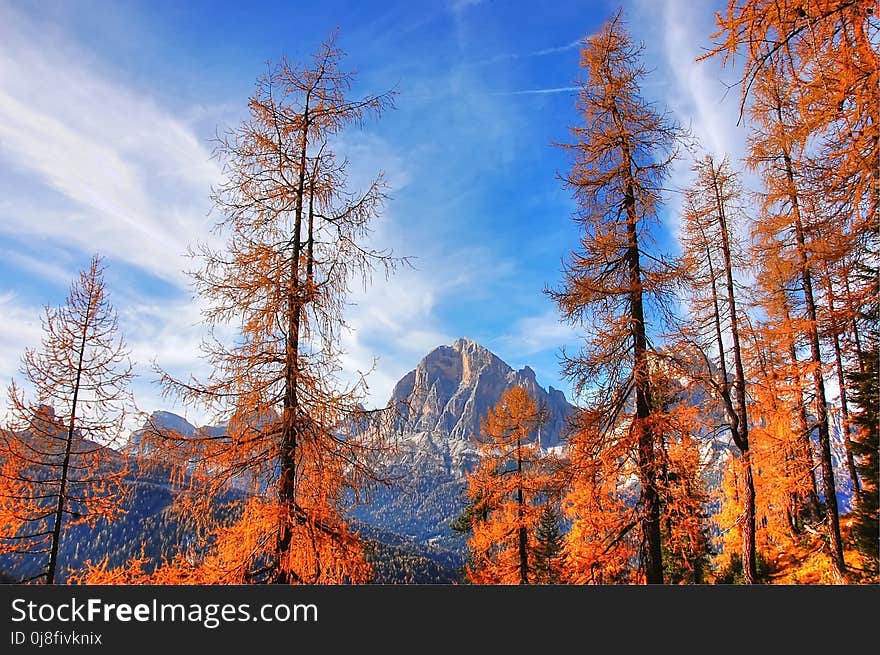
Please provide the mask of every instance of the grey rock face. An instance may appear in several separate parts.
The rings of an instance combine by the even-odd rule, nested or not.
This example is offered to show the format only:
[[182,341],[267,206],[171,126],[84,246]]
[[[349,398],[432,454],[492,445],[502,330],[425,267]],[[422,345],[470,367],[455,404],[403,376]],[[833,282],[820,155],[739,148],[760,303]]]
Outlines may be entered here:
[[562,392],[551,387],[546,390],[537,383],[534,371],[527,366],[516,371],[487,349],[470,339],[460,338],[451,345],[440,346],[425,356],[415,369],[406,374],[395,386],[391,400],[399,414],[395,427],[399,433],[402,458],[410,464],[436,467],[453,476],[463,476],[475,461],[476,451],[473,441],[488,410],[497,403],[504,391],[517,385],[523,386],[538,404],[546,410],[548,419],[539,435],[542,448],[557,446],[563,440],[567,419],[574,410]]

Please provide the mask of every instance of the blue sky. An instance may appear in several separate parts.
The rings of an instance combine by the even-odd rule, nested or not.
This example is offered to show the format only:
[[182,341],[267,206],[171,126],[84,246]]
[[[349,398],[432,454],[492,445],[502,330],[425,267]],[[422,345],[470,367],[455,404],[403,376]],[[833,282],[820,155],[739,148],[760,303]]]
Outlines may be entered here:
[[[134,389],[141,409],[170,408],[199,421],[203,416],[160,399],[148,366],[152,360],[178,374],[207,372],[198,358],[199,309],[183,270],[194,266],[184,255],[188,244],[211,239],[210,186],[221,179],[217,162],[211,159],[211,136],[243,119],[256,76],[283,53],[293,60],[308,56],[335,28],[349,68],[359,71],[354,94],[398,90],[397,109],[344,134],[338,146],[351,158],[353,185],[381,169],[387,174],[391,197],[373,235],[375,243],[414,258],[415,267],[354,293],[348,316],[354,331],[345,337],[347,371],[375,369],[368,378],[372,403],[384,404],[394,383],[432,348],[465,335],[486,345],[514,367],[533,366],[541,383],[570,391],[558,370],[559,348],[576,345],[576,332],[561,324],[541,289],[559,282],[561,260],[576,241],[571,198],[556,176],[568,166],[565,153],[551,144],[567,140],[567,127],[577,122],[572,87],[579,77],[577,41],[597,30],[618,3],[593,1],[547,3],[468,0],[425,2],[325,2],[20,2],[0,4],[0,334],[0,380],[12,379],[23,347],[38,343],[40,305],[60,303],[73,276],[97,250],[107,258],[107,282],[140,375]],[[715,2],[633,0],[622,4],[633,35],[646,43],[645,59],[653,71],[644,95],[673,112],[712,152],[742,155],[743,129],[736,127],[738,90],[723,94],[733,75],[713,62],[697,64],[692,60],[709,44]],[[675,248],[676,196],[672,193],[660,239]],[[687,183],[689,161],[676,166],[673,184]]]

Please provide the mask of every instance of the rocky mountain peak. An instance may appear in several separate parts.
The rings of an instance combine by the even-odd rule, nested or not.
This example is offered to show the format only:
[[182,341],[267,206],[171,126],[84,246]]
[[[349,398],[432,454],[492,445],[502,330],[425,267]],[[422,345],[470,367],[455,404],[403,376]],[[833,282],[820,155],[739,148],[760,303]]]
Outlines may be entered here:
[[472,436],[479,432],[481,421],[506,390],[516,385],[522,385],[547,413],[548,419],[538,434],[531,436],[545,449],[559,445],[565,436],[568,419],[575,410],[560,390],[540,387],[534,370],[528,366],[515,370],[492,352],[471,339],[459,338],[450,345],[439,346],[430,352],[396,384],[390,401],[398,410],[396,442],[396,453],[389,464],[397,481],[393,487],[380,492],[367,503],[355,509],[355,516],[366,523],[381,526],[420,541],[464,552],[464,541],[461,535],[452,531],[449,525],[464,511],[466,474],[478,462],[478,454]]
[[[516,373],[521,376],[525,379],[536,380],[536,373],[530,366],[525,366]],[[552,390],[552,387],[548,387],[548,390]]]
[[504,391],[516,385],[522,385],[548,413],[548,421],[541,431],[540,437],[543,448],[558,445],[562,438],[567,419],[573,410],[562,392],[554,389],[546,390],[538,384],[534,370],[527,366],[517,371],[479,343],[463,337],[448,345],[439,346],[426,355],[413,370],[406,374],[395,386],[391,401],[398,410],[397,428],[409,445],[406,450],[417,460],[426,459],[454,474],[463,475],[477,455],[471,438],[480,431],[480,424],[488,409],[496,404]]

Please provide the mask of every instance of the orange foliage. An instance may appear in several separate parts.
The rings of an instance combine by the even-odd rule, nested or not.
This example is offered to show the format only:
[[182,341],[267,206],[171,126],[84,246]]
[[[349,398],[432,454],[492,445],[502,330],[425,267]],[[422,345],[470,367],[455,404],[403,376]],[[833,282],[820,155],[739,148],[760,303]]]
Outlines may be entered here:
[[717,14],[719,30],[714,36],[722,40],[711,54],[723,54],[725,60],[739,54],[744,55],[743,104],[759,82],[776,68],[798,88],[794,106],[798,118],[790,124],[800,140],[814,139],[819,150],[813,162],[825,192],[825,203],[839,208],[852,219],[863,224],[862,229],[877,229],[878,181],[880,174],[880,71],[876,41],[877,7],[873,0],[730,0],[726,14]]
[[[385,199],[381,174],[360,194],[347,189],[347,161],[337,161],[331,145],[343,128],[390,105],[390,93],[353,100],[346,98],[353,76],[339,68],[344,53],[329,40],[306,66],[282,60],[258,81],[247,121],[221,139],[217,154],[225,164],[226,181],[214,193],[215,206],[222,216],[217,228],[227,239],[223,253],[201,246],[202,269],[193,273],[198,292],[209,304],[204,316],[210,328],[233,326],[241,331],[231,344],[218,337],[203,346],[214,373],[205,381],[184,381],[162,374],[167,392],[210,409],[227,424],[225,434],[202,432],[187,438],[160,428],[147,430],[139,446],[145,459],[173,469],[180,490],[175,507],[195,520],[202,543],[189,556],[196,558],[189,575],[201,581],[341,583],[369,580],[369,568],[343,510],[365,485],[377,479],[383,420],[382,412],[368,413],[360,405],[365,389],[362,381],[349,388],[340,384],[340,331],[345,327],[343,311],[351,281],[360,277],[365,284],[376,266],[390,272],[398,262],[387,253],[371,250],[360,244]],[[219,517],[213,506],[232,497],[235,510]],[[179,557],[165,566],[178,567]]]
[[637,476],[632,443],[626,427],[606,434],[603,429],[604,417],[601,410],[580,411],[576,428],[568,444],[569,463],[568,468],[572,483],[563,503],[564,512],[573,521],[565,542],[565,572],[570,582],[580,584],[588,583],[605,584],[617,582],[643,582],[643,577],[638,572],[637,562],[640,546],[640,537],[637,530],[639,519]]
[[[584,123],[571,129],[575,142],[565,147],[573,153],[573,165],[566,180],[579,206],[574,219],[583,233],[565,268],[562,289],[548,292],[557,303],[564,320],[586,331],[582,350],[565,356],[563,373],[573,381],[577,393],[587,395],[591,408],[582,421],[589,436],[585,445],[605,471],[596,471],[593,464],[585,461],[573,469],[589,490],[594,472],[602,478],[598,489],[586,491],[585,503],[592,506],[600,494],[615,493],[606,484],[613,485],[621,456],[636,445],[642,509],[637,525],[644,543],[646,579],[651,583],[663,583],[656,452],[658,436],[651,432],[651,393],[648,368],[650,349],[646,316],[663,315],[664,299],[677,272],[662,256],[648,253],[651,225],[655,223],[665,180],[680,136],[680,129],[641,97],[639,86],[646,74],[640,60],[640,49],[633,44],[618,14],[585,42],[580,57],[585,76],[576,104]],[[635,415],[630,422],[621,420],[629,403],[635,405]]]
[[523,387],[517,386],[504,392],[495,407],[489,410],[476,440],[481,460],[468,477],[468,493],[474,505],[471,515],[472,532],[468,545],[472,560],[467,569],[468,578],[475,584],[526,584],[535,582],[534,562],[535,536],[541,512],[553,486],[552,458],[541,454],[536,435],[546,417]]
[[750,435],[750,418],[741,334],[745,316],[736,277],[744,267],[737,229],[743,217],[742,192],[736,172],[732,171],[727,157],[717,164],[711,155],[707,155],[694,166],[695,181],[685,194],[685,209],[683,217],[683,237],[686,284],[692,314],[687,343],[698,352],[703,361],[697,368],[700,372],[697,377],[718,403],[725,414],[733,443],[739,451],[744,486],[742,495],[743,515],[738,522],[743,543],[741,549],[745,582],[751,585],[756,579],[755,528],[755,493]]
[[661,520],[663,532],[664,572],[668,583],[703,583],[709,550],[707,511],[708,498],[704,476],[706,466],[700,448],[711,432],[705,410],[694,395],[697,386],[674,378],[659,367],[653,372],[652,379],[657,411],[652,415],[653,431],[659,435],[659,493],[661,500]]
[[[756,542],[758,551],[769,557],[772,553],[794,546],[802,536],[804,520],[811,518],[815,488],[809,443],[804,440],[798,414],[803,402],[800,385],[785,377],[785,353],[779,353],[773,368],[762,367],[761,362],[750,362],[752,381],[750,386],[751,446],[751,460],[756,491]],[[721,510],[714,518],[721,532],[724,553],[742,553],[742,544],[735,528],[740,525],[743,517],[744,477],[741,459],[730,458],[725,465],[725,474],[720,492]],[[766,357],[769,353],[765,350],[761,356]]]
[[799,88],[783,71],[785,59],[764,66],[755,86],[755,100],[751,112],[756,127],[750,142],[749,165],[760,170],[764,181],[761,220],[754,225],[755,240],[761,254],[762,274],[771,277],[781,272],[793,273],[794,279],[775,280],[775,288],[800,290],[787,296],[794,303],[803,307],[803,338],[809,354],[803,374],[810,381],[819,445],[819,455],[832,556],[839,579],[846,577],[831,448],[831,433],[824,375],[825,370],[819,332],[819,320],[826,308],[821,303],[821,276],[848,251],[851,240],[841,216],[822,212],[823,202],[808,186],[810,163],[804,138],[793,126],[799,123],[796,104]]
[[[73,576],[72,582],[82,584],[243,584],[251,582],[256,565],[273,552],[276,529],[280,516],[279,506],[253,496],[246,502],[240,519],[227,525],[217,527],[207,540],[211,547],[205,552],[199,553],[195,549],[177,554],[172,558],[151,569],[149,557],[143,556],[130,560],[124,567],[108,568],[106,560],[98,563],[87,562],[83,570]],[[355,535],[350,533],[343,534],[333,531],[330,538],[316,538],[315,534],[327,528],[310,519],[297,523],[296,540],[311,544],[312,549],[298,549],[302,559],[290,563],[291,570],[302,571],[310,577],[302,579],[311,583],[364,582],[369,581],[370,569],[363,561],[363,554]]]
[[[640,560],[642,556],[641,536],[637,529],[644,509],[641,499],[637,450],[630,433],[635,417],[630,414],[622,417],[616,431],[604,431],[605,418],[599,410],[581,412],[568,447],[570,485],[562,506],[573,523],[565,541],[566,573],[572,583],[643,583],[645,579]],[[650,418],[652,434],[657,435],[657,480],[664,553],[664,574],[669,582],[701,582],[708,545],[703,473],[705,464],[701,459],[699,443],[708,430],[702,409],[691,395],[693,390],[670,377],[664,364],[657,364],[652,372],[655,406]]]
[[20,371],[35,392],[36,399],[30,403],[14,381],[9,389],[10,419],[6,430],[0,430],[0,553],[12,553],[37,562],[41,572],[33,578],[52,584],[62,572],[65,564],[59,561],[59,545],[65,531],[76,524],[94,526],[99,519],[110,519],[119,514],[123,495],[122,481],[126,474],[125,460],[112,448],[124,426],[125,413],[130,404],[128,386],[132,371],[123,342],[117,335],[117,318],[105,291],[101,261],[96,255],[74,283],[64,305],[44,311],[42,348],[26,350]]

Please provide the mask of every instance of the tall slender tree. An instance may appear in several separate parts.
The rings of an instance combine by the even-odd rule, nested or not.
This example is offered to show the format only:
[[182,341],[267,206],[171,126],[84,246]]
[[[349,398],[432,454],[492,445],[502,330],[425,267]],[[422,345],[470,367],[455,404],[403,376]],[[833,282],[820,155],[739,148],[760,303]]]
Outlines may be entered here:
[[[756,323],[743,330],[744,359],[749,378],[752,466],[755,473],[757,534],[762,545],[792,543],[803,535],[805,523],[815,521],[819,515],[814,471],[816,467],[812,453],[799,364],[791,355],[791,331],[775,324]],[[741,487],[729,487],[738,498],[743,496]]]
[[[763,388],[767,394],[755,393],[756,405],[761,405],[759,397],[771,399],[771,411],[782,411],[794,425],[794,440],[791,444],[790,461],[793,465],[790,490],[793,494],[791,508],[792,530],[801,533],[803,521],[817,521],[822,515],[815,472],[819,467],[813,448],[805,389],[807,389],[805,356],[802,352],[803,335],[806,331],[803,317],[795,314],[798,303],[797,266],[790,258],[780,257],[775,234],[753,229],[753,245],[749,253],[752,262],[761,263],[752,268],[755,278],[751,300],[761,317],[751,323],[748,332],[750,347],[745,350],[751,361],[749,368],[755,386]],[[769,407],[764,406],[757,409],[758,416]]]
[[718,30],[713,36],[720,40],[708,56],[722,55],[725,61],[739,55],[743,57],[742,108],[743,114],[758,81],[767,75],[769,69],[785,64],[785,74],[798,89],[795,110],[799,118],[789,126],[804,140],[813,140],[817,153],[811,162],[821,182],[827,202],[847,214],[847,219],[862,225],[862,229],[877,229],[880,170],[880,64],[875,36],[880,25],[880,18],[873,2],[861,0],[815,0],[808,2],[765,0],[729,0],[727,11],[716,15]]
[[687,377],[678,375],[678,369],[669,363],[670,359],[679,357],[678,352],[672,353],[671,348],[659,353],[663,358],[651,370],[653,412],[652,425],[658,437],[659,483],[663,544],[664,576],[669,584],[703,583],[710,553],[709,523],[707,518],[709,502],[704,475],[706,464],[702,452],[704,443],[718,430],[709,417],[717,415],[704,401],[703,388]]
[[[661,198],[661,187],[673,159],[680,132],[676,125],[641,98],[639,86],[646,75],[640,61],[640,48],[634,45],[618,13],[595,35],[585,40],[580,61],[585,75],[576,104],[584,123],[571,129],[575,142],[564,146],[573,156],[573,167],[565,179],[579,206],[574,220],[582,230],[580,242],[565,265],[563,286],[547,292],[556,302],[564,320],[586,329],[585,344],[578,354],[564,354],[564,373],[593,410],[601,408],[601,423],[588,422],[604,436],[622,433],[636,446],[640,487],[638,520],[645,580],[649,583],[663,583],[656,438],[650,423],[652,408],[648,363],[650,355],[649,319],[659,317],[657,301],[675,273],[672,266],[648,249],[650,232]],[[596,470],[595,475],[610,475],[609,470]]]
[[[742,112],[751,102],[765,118],[775,119],[776,130],[769,130],[766,121],[759,128],[758,141],[771,141],[787,152],[753,152],[753,158],[785,164],[775,167],[776,188],[768,193],[787,193],[800,256],[800,270],[807,317],[807,340],[810,354],[824,483],[828,500],[830,549],[837,574],[842,578],[844,566],[830,460],[826,443],[827,410],[824,389],[820,389],[821,367],[817,324],[825,307],[817,306],[823,287],[823,267],[815,261],[821,241],[842,260],[870,262],[864,242],[867,235],[877,232],[880,199],[880,70],[876,40],[878,20],[875,4],[858,0],[817,0],[813,2],[778,2],[774,0],[729,0],[727,13],[717,15],[717,47],[706,56],[722,55],[725,61],[738,54],[744,54]],[[822,240],[810,241],[809,206],[822,217]],[[852,322],[854,341],[860,341],[859,321]],[[842,285],[850,298],[849,280],[845,276]],[[858,346],[853,357],[861,358]],[[847,299],[848,310],[854,305]]]
[[42,320],[43,335],[41,348],[25,350],[20,371],[35,399],[28,400],[23,389],[13,382],[9,390],[10,420],[5,430],[0,431],[0,552],[18,554],[33,562],[41,571],[34,577],[52,585],[66,572],[59,548],[69,528],[78,525],[94,526],[99,519],[110,519],[122,512],[124,460],[111,446],[120,443],[126,412],[131,407],[128,386],[133,373],[124,342],[118,334],[117,317],[109,301],[103,281],[104,267],[96,255],[72,286],[63,306],[46,309]]
[[815,213],[816,205],[804,190],[805,171],[802,165],[806,142],[790,127],[797,122],[797,117],[792,114],[797,91],[779,65],[766,65],[754,88],[754,101],[750,111],[756,127],[750,141],[749,165],[762,172],[764,187],[761,220],[753,226],[757,240],[764,245],[763,257],[788,259],[793,263],[804,313],[803,327],[806,344],[809,350],[808,368],[818,435],[820,461],[828,524],[829,546],[837,578],[845,579],[845,567],[839,520],[839,512],[831,449],[831,433],[821,345],[819,335],[818,275],[823,259],[839,256],[827,248],[826,239],[833,241],[840,228]]
[[[371,222],[381,210],[385,194],[381,173],[359,193],[348,189],[348,160],[334,153],[341,131],[391,106],[393,93],[349,98],[353,75],[340,68],[344,54],[330,38],[309,62],[297,65],[284,58],[259,79],[249,103],[250,115],[238,128],[220,139],[216,153],[223,163],[227,180],[214,191],[215,209],[222,215],[217,228],[227,238],[224,252],[203,245],[196,253],[204,265],[193,273],[197,293],[209,303],[204,318],[212,328],[233,325],[240,333],[231,345],[218,338],[206,343],[206,355],[214,370],[208,381],[184,381],[162,374],[167,392],[211,408],[227,423],[227,435],[202,434],[190,439],[158,430],[148,445],[152,454],[164,454],[184,470],[194,493],[181,495],[202,518],[212,516],[203,506],[235,487],[254,494],[234,526],[213,526],[202,563],[226,562],[215,571],[223,580],[325,583],[367,580],[369,573],[359,542],[343,513],[350,496],[377,477],[377,421],[362,409],[363,384],[345,385],[339,380],[341,333],[348,290],[354,280],[367,284],[376,268],[390,272],[400,261],[366,245]],[[222,548],[235,549],[236,557],[223,557]]]
[[841,338],[846,330],[845,326],[848,321],[846,310],[840,311],[837,306],[834,276],[826,264],[823,268],[821,277],[824,285],[824,298],[828,312],[825,330],[826,339],[831,342],[834,358],[834,365],[838,387],[840,411],[840,429],[843,435],[847,469],[851,482],[854,505],[860,501],[861,486],[859,476],[856,469],[850,433],[852,426],[850,416],[846,376],[847,369],[845,363],[845,357]]
[[[688,297],[693,300],[692,311],[698,325],[695,343],[704,354],[707,365],[703,378],[707,387],[721,402],[730,427],[730,433],[742,460],[743,487],[744,495],[741,528],[744,581],[748,584],[755,582],[755,491],[749,441],[749,422],[745,372],[740,334],[742,305],[735,278],[741,266],[735,258],[739,250],[737,233],[740,205],[741,187],[726,158],[717,164],[711,155],[707,155],[694,166],[695,180],[692,187],[686,191],[683,221],[683,234],[688,274]],[[707,327],[710,334],[708,339],[698,338]],[[732,372],[728,365],[728,356],[732,364]],[[724,343],[729,336],[729,347]]]

